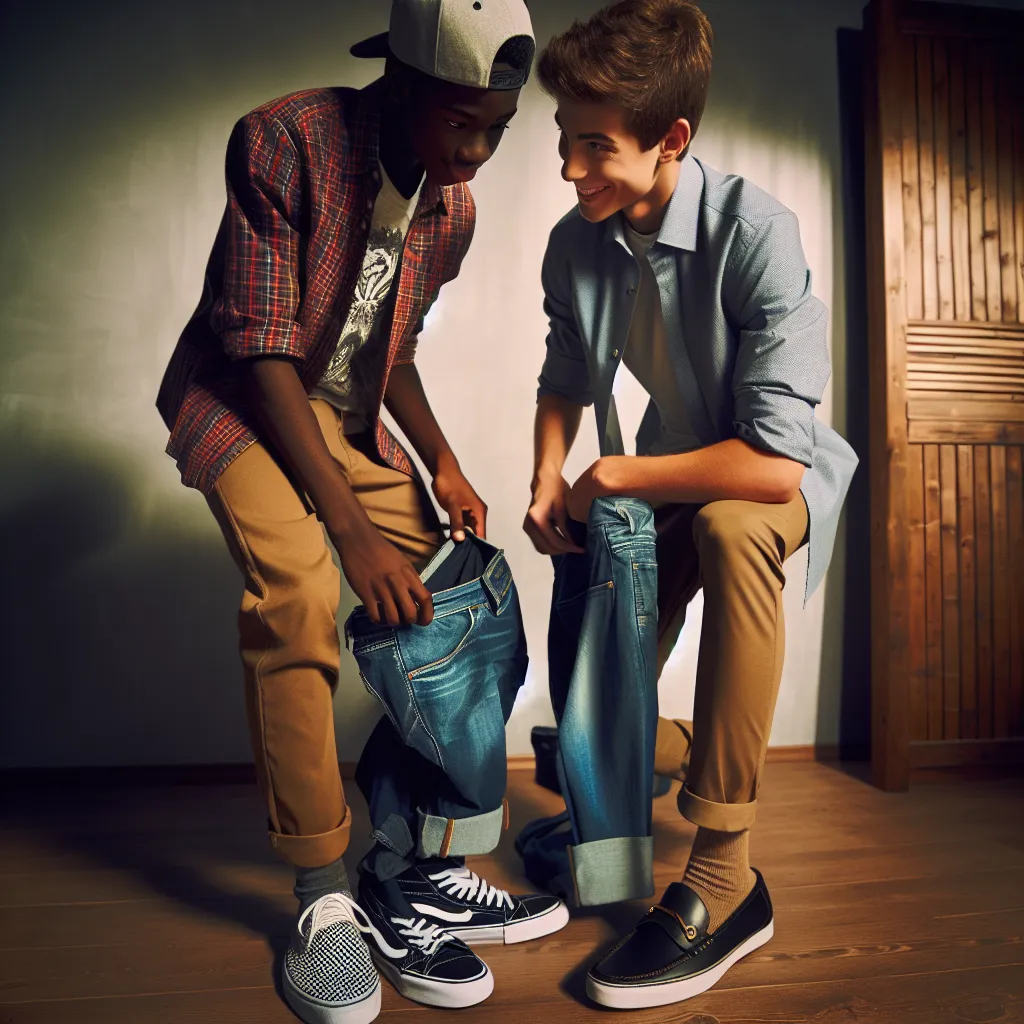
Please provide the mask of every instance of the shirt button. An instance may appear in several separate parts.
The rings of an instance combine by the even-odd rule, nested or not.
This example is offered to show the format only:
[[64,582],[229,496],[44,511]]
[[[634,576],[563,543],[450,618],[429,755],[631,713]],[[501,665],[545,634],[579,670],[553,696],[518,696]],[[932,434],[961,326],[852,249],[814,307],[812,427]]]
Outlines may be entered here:
[[620,353],[619,349],[614,349],[612,353],[613,360],[618,358]]
[[368,222],[366,218],[364,218],[361,222],[361,229],[366,230],[368,226]]

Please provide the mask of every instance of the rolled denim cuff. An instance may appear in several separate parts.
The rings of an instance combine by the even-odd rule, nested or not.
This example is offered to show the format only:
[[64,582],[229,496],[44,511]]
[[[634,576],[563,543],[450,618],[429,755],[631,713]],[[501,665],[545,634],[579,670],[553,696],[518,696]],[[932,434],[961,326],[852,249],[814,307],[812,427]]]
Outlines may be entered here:
[[756,814],[757,800],[746,803],[716,803],[697,796],[685,784],[680,790],[677,800],[677,806],[682,816],[695,825],[716,831],[729,832],[738,832],[747,830],[752,827]]
[[575,900],[578,906],[591,906],[650,896],[654,891],[653,861],[654,841],[652,836],[620,837],[588,842],[568,848],[573,879]]
[[422,857],[437,857],[462,856],[490,853],[498,844],[501,833],[508,825],[508,802],[503,800],[502,804],[492,811],[464,818],[444,818],[419,811],[419,843],[418,854]]

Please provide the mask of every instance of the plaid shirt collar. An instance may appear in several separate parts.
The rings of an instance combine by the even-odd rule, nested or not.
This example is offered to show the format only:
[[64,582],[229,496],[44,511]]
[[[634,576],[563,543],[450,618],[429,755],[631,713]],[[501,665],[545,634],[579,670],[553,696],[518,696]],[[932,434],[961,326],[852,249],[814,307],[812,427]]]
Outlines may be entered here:
[[[360,121],[366,125],[365,145],[358,147],[356,173],[369,173],[377,177],[380,158],[380,135],[384,85],[383,77],[374,81],[360,91]],[[420,217],[437,211],[447,215],[450,211],[450,186],[441,186],[428,178],[421,190],[414,217]]]

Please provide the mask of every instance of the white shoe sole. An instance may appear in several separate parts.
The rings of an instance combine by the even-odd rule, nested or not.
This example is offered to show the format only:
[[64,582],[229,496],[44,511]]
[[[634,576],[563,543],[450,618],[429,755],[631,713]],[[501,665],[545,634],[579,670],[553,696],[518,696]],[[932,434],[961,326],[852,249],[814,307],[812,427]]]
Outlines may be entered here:
[[539,938],[557,932],[566,926],[570,918],[569,909],[561,902],[542,915],[507,925],[493,925],[457,930],[449,930],[449,934],[471,945],[503,944],[514,944]]
[[378,970],[394,987],[403,996],[424,1005],[445,1008],[462,1008],[478,1004],[490,996],[494,987],[494,979],[490,969],[485,966],[485,974],[481,977],[467,982],[437,982],[404,973],[387,961],[384,956],[371,951]]
[[300,991],[291,980],[287,971],[282,971],[282,987],[286,1001],[295,1014],[306,1024],[369,1024],[377,1018],[381,1009],[381,986],[379,980],[371,993],[360,1001],[344,1005],[330,1004],[315,1000]]
[[634,1009],[659,1006],[686,1000],[702,993],[714,986],[735,963],[766,943],[773,937],[774,925],[772,920],[767,926],[751,936],[722,961],[697,975],[676,981],[644,986],[615,985],[597,981],[588,975],[586,983],[587,994],[595,1002],[606,1007],[620,1009]]

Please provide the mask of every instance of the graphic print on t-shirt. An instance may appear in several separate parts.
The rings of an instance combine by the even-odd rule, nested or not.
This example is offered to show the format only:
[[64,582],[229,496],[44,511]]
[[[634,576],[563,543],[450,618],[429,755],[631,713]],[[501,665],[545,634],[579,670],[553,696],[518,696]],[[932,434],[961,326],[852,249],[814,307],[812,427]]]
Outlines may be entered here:
[[372,227],[368,240],[366,252],[349,311],[338,346],[320,381],[320,386],[327,388],[340,398],[350,397],[352,388],[351,370],[353,357],[370,339],[382,305],[390,290],[400,258],[405,236],[403,232],[389,224]]

